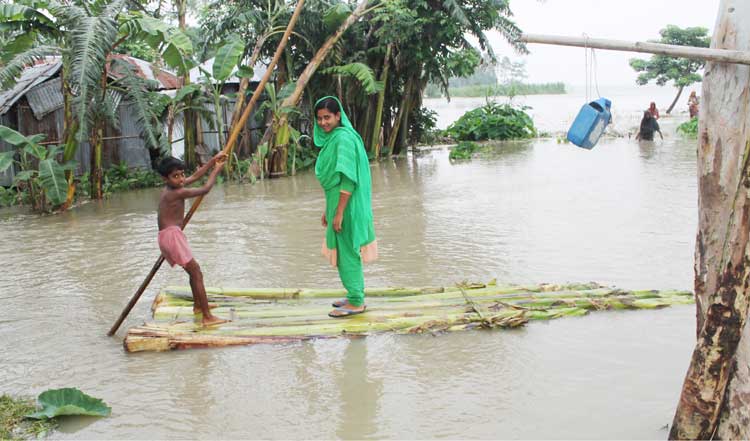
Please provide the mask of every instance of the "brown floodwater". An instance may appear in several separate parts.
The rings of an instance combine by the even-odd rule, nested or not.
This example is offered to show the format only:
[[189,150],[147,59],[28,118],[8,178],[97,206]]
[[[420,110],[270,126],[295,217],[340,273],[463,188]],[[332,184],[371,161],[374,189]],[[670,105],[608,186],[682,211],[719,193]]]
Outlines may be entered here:
[[[357,340],[321,340],[300,343],[158,353],[126,354],[121,346],[124,330],[148,318],[150,303],[160,286],[188,283],[181,269],[164,267],[114,339],[104,336],[157,257],[155,209],[158,189],[117,194],[100,203],[90,203],[60,215],[39,217],[16,210],[0,211],[1,240],[0,393],[35,395],[48,388],[74,386],[111,404],[112,417],[64,420],[58,437],[79,439],[292,438],[530,438],[649,439],[666,437],[694,341],[694,307],[684,306],[655,311],[597,312],[584,317],[532,323],[521,329],[431,336],[379,335]],[[624,288],[691,289],[696,216],[696,143],[670,134],[664,142],[640,143],[625,139],[605,140],[590,152],[550,140],[500,143],[480,159],[451,163],[446,149],[430,150],[373,165],[374,209],[381,259],[365,269],[368,286],[442,285],[493,279],[521,283],[595,281]],[[293,177],[244,185],[219,185],[207,198],[186,231],[208,285],[247,287],[338,287],[338,276],[320,257],[322,193],[310,172]]]

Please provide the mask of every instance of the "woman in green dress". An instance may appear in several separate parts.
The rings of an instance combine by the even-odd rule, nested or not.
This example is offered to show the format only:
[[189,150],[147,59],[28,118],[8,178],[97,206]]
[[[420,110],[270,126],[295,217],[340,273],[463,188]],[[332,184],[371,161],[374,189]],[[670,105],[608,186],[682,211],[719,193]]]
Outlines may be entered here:
[[347,298],[333,303],[334,308],[328,315],[332,317],[343,317],[365,312],[363,263],[377,259],[377,243],[374,230],[371,202],[371,180],[368,159],[362,139],[348,119],[337,97],[326,96],[317,101],[315,107],[314,144],[321,148],[315,167],[316,176],[324,190],[326,205],[321,221],[326,230],[322,248],[323,254],[331,264],[337,268],[342,282],[347,292]]

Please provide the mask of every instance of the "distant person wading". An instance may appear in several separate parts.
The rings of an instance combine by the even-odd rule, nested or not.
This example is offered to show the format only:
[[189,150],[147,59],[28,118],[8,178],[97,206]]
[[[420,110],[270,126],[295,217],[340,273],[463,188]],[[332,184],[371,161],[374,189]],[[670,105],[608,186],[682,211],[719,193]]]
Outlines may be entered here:
[[315,167],[316,176],[325,193],[326,206],[321,221],[326,230],[322,252],[329,262],[338,269],[340,278],[347,292],[347,297],[333,303],[334,308],[328,315],[332,317],[343,317],[365,312],[363,263],[377,259],[377,243],[375,235],[371,202],[371,179],[368,159],[362,139],[353,127],[337,98],[328,96],[318,100],[315,105],[314,144],[321,148]]

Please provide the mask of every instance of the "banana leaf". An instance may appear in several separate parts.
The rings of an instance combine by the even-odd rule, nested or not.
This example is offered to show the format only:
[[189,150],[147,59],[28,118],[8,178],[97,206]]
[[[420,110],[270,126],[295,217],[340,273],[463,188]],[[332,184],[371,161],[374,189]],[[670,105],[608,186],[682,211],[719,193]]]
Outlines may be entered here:
[[39,177],[47,199],[54,205],[59,205],[65,202],[67,195],[67,181],[66,181],[63,167],[54,159],[49,158],[39,162]]
[[47,390],[39,395],[38,401],[42,408],[38,411],[25,416],[34,419],[46,419],[66,415],[110,416],[111,412],[111,408],[100,399],[92,397],[82,392],[76,388],[64,388],[60,389]]

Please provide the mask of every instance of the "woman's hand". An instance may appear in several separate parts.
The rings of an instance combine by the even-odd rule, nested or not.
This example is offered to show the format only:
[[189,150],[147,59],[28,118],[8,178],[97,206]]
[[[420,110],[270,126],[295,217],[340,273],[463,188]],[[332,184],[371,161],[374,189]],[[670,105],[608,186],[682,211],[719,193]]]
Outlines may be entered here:
[[342,228],[343,217],[343,213],[337,213],[334,219],[333,224],[333,228],[335,232],[340,233]]
[[321,221],[321,225],[324,227],[327,227],[328,223],[327,222],[325,211],[322,215]]

